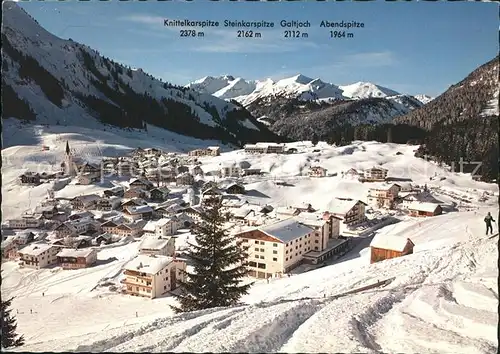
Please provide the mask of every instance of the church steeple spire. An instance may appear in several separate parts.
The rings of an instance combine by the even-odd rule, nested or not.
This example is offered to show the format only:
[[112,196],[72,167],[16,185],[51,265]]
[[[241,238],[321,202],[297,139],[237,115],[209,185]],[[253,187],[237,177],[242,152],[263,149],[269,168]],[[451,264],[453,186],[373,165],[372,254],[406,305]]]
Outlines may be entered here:
[[66,155],[70,155],[70,152],[69,143],[67,140],[66,145]]

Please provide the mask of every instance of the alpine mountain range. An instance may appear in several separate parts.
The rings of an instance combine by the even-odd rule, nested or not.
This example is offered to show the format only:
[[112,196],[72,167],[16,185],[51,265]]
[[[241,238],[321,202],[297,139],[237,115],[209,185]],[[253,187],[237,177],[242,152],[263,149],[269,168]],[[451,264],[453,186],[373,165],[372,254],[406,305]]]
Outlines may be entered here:
[[413,142],[420,145],[419,153],[432,156],[441,162],[450,163],[460,156],[471,161],[483,161],[484,167],[482,173],[485,179],[496,179],[498,172],[498,57],[479,67],[464,79],[436,98],[423,95],[411,96],[370,82],[361,82],[340,86],[300,74],[280,80],[251,81],[229,75],[214,77],[208,76],[180,87],[156,78],[141,69],[135,69],[118,63],[83,44],[59,38],[45,30],[34,19],[15,3],[8,2],[3,5],[2,47],[2,88],[3,118],[17,119],[24,124],[65,125],[79,127],[112,126],[130,130],[143,130],[150,125],[190,137],[218,140],[224,144],[239,147],[246,143],[261,141],[324,140],[331,143],[344,144],[354,140],[374,140],[401,143]]

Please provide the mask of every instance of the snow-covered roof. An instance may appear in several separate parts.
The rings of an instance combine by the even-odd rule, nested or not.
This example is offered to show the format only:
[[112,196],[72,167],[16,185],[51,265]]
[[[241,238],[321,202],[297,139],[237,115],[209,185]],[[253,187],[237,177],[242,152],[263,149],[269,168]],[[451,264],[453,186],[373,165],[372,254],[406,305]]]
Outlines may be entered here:
[[415,203],[410,203],[407,208],[411,210],[415,210],[427,212],[434,212],[438,206],[440,206],[441,205],[435,203],[421,202],[413,202]]
[[343,215],[350,211],[359,201],[354,199],[349,200],[343,199],[338,199],[336,198],[331,200],[326,209],[330,212],[336,214]]
[[409,239],[405,237],[392,235],[386,235],[378,233],[373,239],[370,244],[370,247],[372,247],[395,251],[402,252],[408,243]]
[[166,247],[170,239],[171,238],[163,238],[155,236],[145,236],[139,245],[139,250],[146,249],[152,250],[150,249],[158,250],[162,249]]
[[91,254],[96,252],[96,250],[91,248],[83,249],[72,249],[66,248],[68,249],[62,249],[57,255],[57,257],[76,257],[74,258],[84,257],[86,258],[91,255]]
[[310,227],[297,222],[294,218],[290,218],[268,225],[259,228],[259,230],[269,235],[278,239],[284,243],[297,239],[306,235],[314,231],[315,230]]
[[127,206],[126,209],[128,213],[133,214],[139,214],[143,213],[152,212],[153,210],[151,206],[147,205],[141,205],[139,206]]
[[310,226],[323,226],[328,221],[323,219],[323,214],[321,213],[302,213],[294,217],[295,220],[305,225]]
[[38,244],[31,244],[23,248],[19,253],[22,254],[33,256],[37,256],[46,251],[54,247],[53,245],[41,243],[36,243]]
[[395,185],[398,186],[399,186],[399,184],[393,183],[371,183],[369,189],[372,190],[381,190],[386,191],[388,190]]
[[172,219],[170,218],[162,218],[156,221],[156,225],[160,227],[166,225],[172,221]]
[[156,229],[156,221],[151,220],[146,223],[147,224],[143,227],[143,231],[148,232],[154,232]]
[[239,208],[235,208],[231,209],[230,213],[235,217],[244,218],[249,214],[254,211],[253,209],[245,207],[241,207]]
[[149,274],[155,274],[164,268],[173,261],[173,257],[155,255],[157,256],[143,255],[140,254],[126,264],[124,267],[124,270],[137,271]]
[[77,200],[77,199],[81,201],[82,203],[86,203],[98,200],[100,199],[100,196],[99,196],[95,194],[89,194],[91,195],[86,195],[78,196],[74,198],[73,199],[73,200]]
[[273,210],[278,214],[289,215],[293,215],[296,211],[297,213],[297,209],[292,207],[287,207],[281,206],[283,207],[278,207]]

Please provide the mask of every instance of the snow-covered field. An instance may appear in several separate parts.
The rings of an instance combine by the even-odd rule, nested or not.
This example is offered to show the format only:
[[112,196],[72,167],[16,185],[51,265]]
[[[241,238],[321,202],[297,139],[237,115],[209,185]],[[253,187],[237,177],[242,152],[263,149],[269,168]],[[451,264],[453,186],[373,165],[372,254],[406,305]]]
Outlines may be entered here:
[[[85,270],[61,271],[18,269],[12,261],[3,264],[4,275],[3,294],[14,295],[13,307],[18,311],[19,331],[26,336],[27,344],[20,351],[49,351],[72,350],[86,351],[219,352],[416,352],[493,353],[497,346],[498,300],[497,238],[489,239],[484,236],[482,211],[458,213],[418,221],[410,220],[384,228],[379,232],[410,230],[416,246],[414,255],[370,265],[368,249],[362,249],[330,266],[285,278],[255,284],[241,306],[174,316],[168,306],[175,301],[169,297],[152,300],[116,295],[102,286],[92,290],[103,279],[116,280],[121,266],[137,252],[137,243],[101,251],[98,258],[103,261],[116,256],[116,261]],[[335,295],[393,277],[394,281],[385,287],[368,290],[336,299]]]
[[[14,296],[13,309],[18,321],[19,332],[25,335],[26,345],[18,351],[49,351],[242,352],[319,352],[494,353],[497,347],[498,301],[498,236],[490,239],[485,236],[483,217],[489,210],[496,220],[498,191],[497,185],[473,181],[470,175],[449,173],[433,163],[413,157],[414,146],[355,141],[352,145],[338,148],[321,143],[314,147],[307,143],[293,143],[300,152],[292,155],[248,155],[239,150],[225,153],[218,157],[202,159],[204,171],[217,169],[219,164],[246,161],[270,174],[259,181],[250,176],[246,188],[259,202],[281,205],[309,202],[317,209],[326,209],[332,198],[339,196],[365,199],[368,185],[341,177],[341,172],[353,168],[365,168],[380,164],[389,169],[389,176],[412,178],[414,184],[427,184],[445,203],[453,203],[455,197],[469,200],[472,211],[447,213],[438,217],[419,219],[406,218],[400,223],[382,228],[377,232],[409,236],[415,244],[415,254],[369,265],[369,239],[359,240],[358,246],[334,264],[288,278],[272,279],[270,283],[257,281],[240,306],[174,316],[169,306],[176,300],[167,296],[152,300],[119,295],[110,287],[119,283],[122,266],[137,253],[137,243],[104,248],[98,254],[98,265],[88,269],[70,271],[55,269],[32,270],[19,268],[15,262],[2,263],[2,297]],[[27,187],[18,185],[17,176],[27,168],[25,164],[60,160],[66,138],[76,150],[97,142],[108,151],[124,152],[131,148],[153,146],[173,151],[201,146],[200,141],[171,142],[88,130],[80,134],[70,134],[41,127],[39,146],[12,146],[3,150],[3,218],[14,216],[45,199],[47,186]],[[301,177],[310,165],[321,165],[337,176],[313,179]],[[337,295],[391,278],[395,279],[384,287],[376,287],[341,297]],[[90,187],[68,185],[56,192],[67,195],[84,192],[76,189]],[[288,186],[276,186],[274,179],[287,180]],[[478,201],[487,191],[491,198],[485,202]],[[40,151],[41,144],[50,145],[51,151]]]

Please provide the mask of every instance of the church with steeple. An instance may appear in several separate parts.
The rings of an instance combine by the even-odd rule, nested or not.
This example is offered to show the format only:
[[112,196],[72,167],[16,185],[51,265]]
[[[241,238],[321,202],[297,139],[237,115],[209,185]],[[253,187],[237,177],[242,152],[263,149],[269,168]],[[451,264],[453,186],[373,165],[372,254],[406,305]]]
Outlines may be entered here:
[[79,157],[75,157],[70,148],[68,140],[66,144],[64,160],[61,164],[61,170],[65,175],[70,176],[76,176],[83,173],[100,173],[100,168],[83,160]]
[[64,174],[70,176],[76,176],[77,172],[75,166],[76,161],[74,161],[74,158],[72,153],[70,149],[69,143],[70,142],[66,141],[66,145],[64,161],[61,164],[61,169]]

